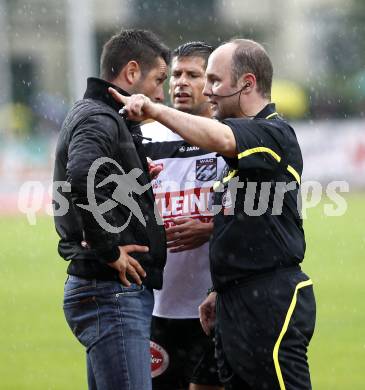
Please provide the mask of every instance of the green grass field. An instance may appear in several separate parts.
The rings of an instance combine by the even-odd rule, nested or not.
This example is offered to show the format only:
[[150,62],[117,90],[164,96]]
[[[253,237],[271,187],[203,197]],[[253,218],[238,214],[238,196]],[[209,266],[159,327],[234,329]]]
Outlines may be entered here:
[[[73,337],[64,320],[62,309],[62,297],[66,263],[59,259],[56,252],[57,237],[54,232],[52,219],[48,217],[39,218],[36,226],[29,226],[25,217],[0,217],[1,246],[0,251],[0,390],[13,389],[52,389],[69,390],[86,388],[83,349]],[[365,259],[365,194],[348,196],[348,210],[343,217],[323,217],[323,204],[308,212],[308,218],[305,222],[307,245],[307,254],[303,268],[314,280],[317,302],[317,325],[309,355],[314,390],[361,390],[365,388],[365,296],[364,291]]]

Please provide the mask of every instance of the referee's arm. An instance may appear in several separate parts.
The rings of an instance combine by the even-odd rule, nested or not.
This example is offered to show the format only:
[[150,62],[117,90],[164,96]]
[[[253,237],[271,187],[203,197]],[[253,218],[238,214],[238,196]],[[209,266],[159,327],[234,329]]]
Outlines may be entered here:
[[230,127],[215,120],[185,113],[161,104],[153,103],[148,97],[139,94],[128,97],[122,95],[110,87],[109,91],[116,101],[124,104],[130,120],[141,121],[152,118],[161,123],[178,134],[190,144],[198,146],[203,149],[216,152],[223,156],[232,158],[237,156],[236,141],[232,131]]

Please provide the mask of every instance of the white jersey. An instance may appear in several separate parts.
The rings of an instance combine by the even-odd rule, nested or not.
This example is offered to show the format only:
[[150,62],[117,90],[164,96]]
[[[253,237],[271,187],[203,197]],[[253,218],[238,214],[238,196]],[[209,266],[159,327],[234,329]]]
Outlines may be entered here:
[[[204,222],[210,222],[212,218],[211,211],[212,187],[214,182],[218,180],[225,164],[223,157],[217,157],[216,153],[205,151],[196,146],[191,146],[180,137],[158,122],[152,122],[141,126],[143,137],[152,138],[151,142],[145,141],[146,155],[152,159],[155,164],[161,164],[163,169],[157,178],[152,181],[157,206],[164,221],[165,227],[172,226],[172,218],[186,217],[197,218]],[[199,318],[198,307],[206,296],[207,290],[212,285],[209,266],[209,243],[207,242],[198,248],[178,253],[172,253],[168,252],[166,265],[164,271],[163,290],[154,290],[155,302],[153,315],[160,317],[173,318]]]

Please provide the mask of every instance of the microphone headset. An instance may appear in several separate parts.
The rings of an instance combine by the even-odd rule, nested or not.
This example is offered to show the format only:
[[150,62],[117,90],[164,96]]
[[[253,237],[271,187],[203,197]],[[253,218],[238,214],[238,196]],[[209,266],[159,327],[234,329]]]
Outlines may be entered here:
[[244,116],[250,118],[252,118],[256,115],[248,115],[243,112],[241,107],[240,104],[240,100],[242,92],[247,88],[248,88],[252,85],[251,84],[250,82],[246,82],[246,84],[242,86],[243,87],[239,90],[231,94],[225,95],[213,94],[215,93],[213,93],[208,96],[213,96],[223,98],[231,97],[236,95],[239,94],[238,105],[239,109]]
[[224,98],[231,97],[243,92],[243,90],[251,86],[251,85],[248,81],[241,89],[231,94],[226,95],[222,95],[216,94],[214,93],[208,95],[211,96],[212,96]]

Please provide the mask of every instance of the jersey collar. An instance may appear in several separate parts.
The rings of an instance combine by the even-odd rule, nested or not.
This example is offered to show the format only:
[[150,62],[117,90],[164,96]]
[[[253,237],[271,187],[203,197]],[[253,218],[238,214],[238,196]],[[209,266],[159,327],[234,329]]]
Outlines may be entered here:
[[275,103],[268,103],[255,117],[255,119],[268,119],[273,118],[277,116],[276,110]]

